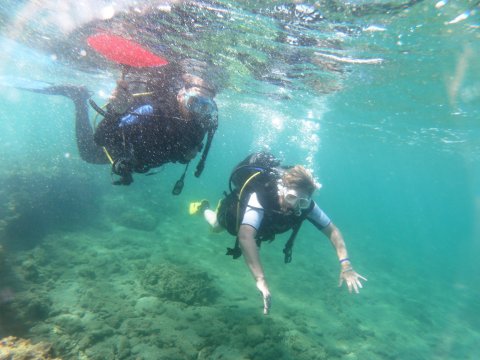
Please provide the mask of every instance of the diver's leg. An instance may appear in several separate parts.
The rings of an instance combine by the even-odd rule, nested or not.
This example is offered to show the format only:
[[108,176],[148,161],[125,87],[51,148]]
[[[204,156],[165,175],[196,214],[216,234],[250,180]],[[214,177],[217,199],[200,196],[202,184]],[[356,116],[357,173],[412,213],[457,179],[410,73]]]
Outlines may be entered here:
[[209,225],[213,228],[217,228],[219,225],[217,219],[216,212],[210,209],[205,209],[203,213],[205,219]]
[[107,157],[102,148],[95,143],[93,129],[89,119],[88,112],[87,98],[72,98],[75,105],[75,127],[77,146],[81,158],[87,162],[97,164],[105,164],[109,162]]
[[62,95],[68,97],[74,102],[75,108],[75,128],[77,145],[81,158],[87,162],[97,164],[104,164],[109,162],[102,148],[94,142],[93,129],[89,119],[88,108],[88,104],[87,102],[90,97],[90,94],[86,87],[71,85],[61,85],[57,86],[51,86],[41,89],[35,89],[34,92],[53,95]]
[[211,231],[215,233],[217,233],[223,231],[224,229],[218,222],[216,212],[210,209],[205,209],[203,213],[204,217],[204,218],[210,226]]

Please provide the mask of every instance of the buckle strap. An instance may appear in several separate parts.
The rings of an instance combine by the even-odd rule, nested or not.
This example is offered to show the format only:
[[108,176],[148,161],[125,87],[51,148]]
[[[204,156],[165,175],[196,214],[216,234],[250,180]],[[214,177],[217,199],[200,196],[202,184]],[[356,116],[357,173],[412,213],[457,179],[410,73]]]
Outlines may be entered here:
[[292,255],[294,242],[300,228],[303,222],[303,218],[300,222],[295,225],[291,234],[283,250],[284,256],[284,261],[286,265],[292,261]]
[[232,256],[233,259],[238,259],[242,254],[239,244],[239,241],[237,236],[235,244],[233,248],[227,248],[227,250],[226,255],[231,256]]

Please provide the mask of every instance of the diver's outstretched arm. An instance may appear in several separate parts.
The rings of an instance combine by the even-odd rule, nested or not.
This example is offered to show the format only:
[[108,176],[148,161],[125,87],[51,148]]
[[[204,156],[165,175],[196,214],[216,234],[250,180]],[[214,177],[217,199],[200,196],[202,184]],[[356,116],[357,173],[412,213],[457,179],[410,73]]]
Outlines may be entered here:
[[249,225],[240,225],[238,236],[239,244],[246,263],[255,279],[257,288],[261,293],[263,298],[264,308],[263,312],[266,316],[268,314],[271,306],[271,296],[260,259],[259,250],[255,238],[256,238],[257,230]]
[[42,89],[24,89],[30,91],[52,95],[62,95],[68,97],[74,102],[75,108],[75,128],[77,145],[80,156],[83,160],[89,163],[100,164],[105,164],[109,162],[101,146],[98,146],[94,141],[94,136],[93,129],[88,116],[88,105],[87,101],[90,97],[90,94],[86,87],[71,85],[61,85],[57,86],[49,86]]

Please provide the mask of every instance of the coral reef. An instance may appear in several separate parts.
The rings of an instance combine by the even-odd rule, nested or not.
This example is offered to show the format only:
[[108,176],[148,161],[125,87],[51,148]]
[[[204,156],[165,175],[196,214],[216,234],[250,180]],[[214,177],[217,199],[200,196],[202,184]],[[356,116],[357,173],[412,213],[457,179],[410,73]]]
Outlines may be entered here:
[[181,302],[190,305],[204,305],[211,304],[215,302],[219,294],[216,288],[214,287],[213,282],[209,275],[205,272],[198,271],[169,263],[162,264],[148,267],[143,271],[141,282],[144,288],[155,295],[161,298],[172,301]]
[[7,337],[0,340],[0,359],[25,360],[29,359],[44,360],[60,360],[60,358],[53,357],[51,349],[51,345],[41,342],[36,344],[32,344],[29,340],[13,337]]
[[117,216],[115,220],[118,224],[134,229],[146,231],[153,231],[156,227],[158,223],[158,217],[154,216],[149,212],[145,209],[138,207],[128,207]]
[[[236,272],[229,273],[228,286],[222,287],[224,268],[206,266],[199,260],[192,266],[189,261],[192,249],[188,249],[173,235],[163,237],[161,242],[149,232],[120,227],[110,231],[108,227],[100,231],[96,229],[77,233],[57,233],[49,235],[33,249],[8,253],[10,270],[16,275],[10,289],[16,293],[5,295],[12,300],[0,305],[0,338],[10,335],[50,344],[55,356],[68,359],[111,360],[145,359],[184,359],[188,360],[233,359],[321,360],[335,358],[346,358],[348,347],[338,345],[331,329],[309,321],[309,314],[299,310],[290,310],[280,301],[276,303],[274,316],[265,317],[261,313],[261,304],[250,297],[238,297],[238,290],[252,284],[235,276]],[[197,250],[202,257],[209,255],[208,238],[200,238]],[[330,305],[326,314],[333,313],[329,319],[342,320],[342,316]],[[361,333],[357,326],[348,324],[354,333]],[[361,341],[373,338],[368,334]],[[296,300],[288,297],[288,304]],[[332,342],[325,343],[331,336]]]
[[110,197],[108,201],[103,204],[105,216],[105,220],[109,221],[114,224],[137,230],[146,231],[154,231],[159,223],[162,214],[168,214],[170,210],[167,202],[159,203],[158,197],[152,196],[148,193],[151,196],[145,196],[145,193],[137,193],[126,194],[116,197]]

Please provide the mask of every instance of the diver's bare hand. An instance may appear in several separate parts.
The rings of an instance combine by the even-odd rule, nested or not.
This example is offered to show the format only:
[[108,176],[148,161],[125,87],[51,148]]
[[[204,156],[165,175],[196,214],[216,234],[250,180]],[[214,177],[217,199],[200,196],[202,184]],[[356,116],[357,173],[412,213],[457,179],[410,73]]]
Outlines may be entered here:
[[263,311],[264,315],[268,315],[271,305],[271,295],[269,291],[268,286],[264,278],[262,277],[258,277],[256,283],[257,288],[262,294],[264,305],[264,309]]
[[359,293],[359,289],[363,288],[362,284],[360,280],[368,281],[367,280],[367,279],[354,271],[352,267],[347,267],[349,268],[342,269],[340,273],[339,280],[339,288],[345,280],[345,282],[347,286],[350,293],[353,291],[358,294]]

